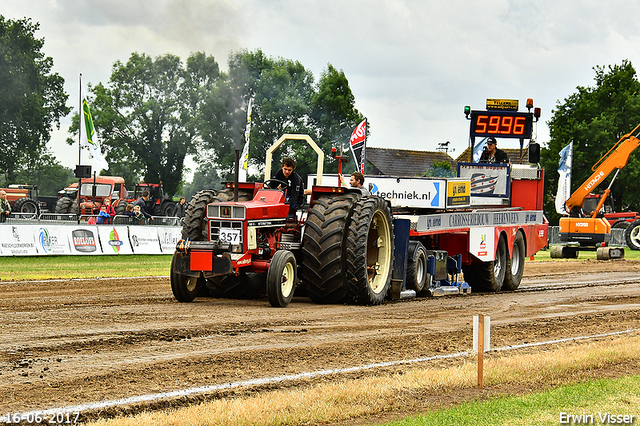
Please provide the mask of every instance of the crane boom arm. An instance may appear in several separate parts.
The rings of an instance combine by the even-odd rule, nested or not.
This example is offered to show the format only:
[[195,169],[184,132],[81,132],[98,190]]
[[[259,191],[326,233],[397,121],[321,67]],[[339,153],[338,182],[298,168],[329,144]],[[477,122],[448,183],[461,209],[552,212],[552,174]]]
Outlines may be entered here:
[[628,134],[623,135],[617,142],[592,168],[593,174],[576,189],[565,203],[567,207],[568,211],[572,212],[576,209],[580,209],[583,205],[586,197],[608,176],[616,169],[621,169],[627,165],[630,156],[633,151],[640,146],[640,132],[634,136],[631,135],[640,127],[639,124],[633,131]]

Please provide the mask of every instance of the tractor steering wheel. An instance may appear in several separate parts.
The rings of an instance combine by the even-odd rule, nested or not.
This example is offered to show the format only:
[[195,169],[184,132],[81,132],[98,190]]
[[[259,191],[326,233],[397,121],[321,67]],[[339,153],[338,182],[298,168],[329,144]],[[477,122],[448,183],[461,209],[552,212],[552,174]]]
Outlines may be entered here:
[[[268,187],[271,189],[277,189],[285,193],[288,187],[289,186],[287,182],[277,179],[269,179],[264,182],[264,186]],[[278,186],[282,186],[279,189]]]

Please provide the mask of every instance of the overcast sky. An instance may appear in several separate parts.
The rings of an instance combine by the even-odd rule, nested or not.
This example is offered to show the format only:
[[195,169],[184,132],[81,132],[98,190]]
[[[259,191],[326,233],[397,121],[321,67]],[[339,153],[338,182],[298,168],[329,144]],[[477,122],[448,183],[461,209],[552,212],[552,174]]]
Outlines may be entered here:
[[[462,114],[465,105],[484,110],[486,98],[519,99],[521,111],[530,96],[543,115],[537,126],[537,140],[544,144],[549,138],[546,122],[556,104],[575,92],[576,87],[594,85],[594,66],[616,65],[628,58],[637,70],[640,65],[640,2],[602,1],[415,0],[146,0],[3,0],[0,14],[12,19],[29,17],[41,24],[36,36],[45,39],[43,52],[54,59],[54,71],[64,77],[70,105],[77,111],[79,72],[90,84],[107,83],[115,60],[126,62],[133,51],[154,56],[172,52],[185,60],[190,52],[203,51],[214,56],[224,70],[230,51],[262,49],[265,54],[299,61],[318,78],[328,63],[345,72],[356,100],[356,108],[370,120],[369,146],[436,151],[439,143],[450,141],[454,159],[469,145],[469,123]],[[62,121],[61,131],[54,131],[51,147],[63,165],[73,168],[77,161],[77,147],[64,144],[71,116]],[[497,142],[500,147],[517,148],[518,140],[508,139]],[[83,164],[91,163],[88,153],[83,151]]]

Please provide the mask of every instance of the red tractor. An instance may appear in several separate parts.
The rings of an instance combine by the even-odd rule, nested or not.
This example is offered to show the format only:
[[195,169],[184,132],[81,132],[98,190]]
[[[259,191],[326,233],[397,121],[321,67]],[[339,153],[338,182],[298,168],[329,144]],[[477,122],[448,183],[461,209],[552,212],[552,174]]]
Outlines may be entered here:
[[[124,178],[111,176],[98,176],[90,178],[81,178],[79,195],[80,201],[80,214],[87,216],[99,214],[101,206],[105,198],[111,198],[113,206],[117,214],[123,214],[125,205],[124,201],[128,194],[124,182]],[[69,187],[65,191],[57,201],[55,209],[55,213],[65,213],[76,214],[78,211],[78,193],[77,188]]]
[[37,186],[31,185],[9,185],[9,188],[2,188],[7,194],[7,202],[8,200],[14,213],[20,213],[20,217],[25,218],[32,218],[37,217],[42,207],[46,207],[46,203],[40,203],[38,200],[38,190]]
[[192,302],[198,295],[207,293],[219,297],[258,297],[266,293],[272,306],[283,307],[289,304],[300,280],[298,265],[304,278],[304,291],[314,301],[320,303],[339,303],[348,301],[360,304],[379,304],[383,302],[391,286],[391,273],[394,254],[393,222],[389,203],[378,197],[362,197],[360,191],[341,187],[314,187],[307,219],[288,220],[289,207],[283,191],[268,186],[285,188],[287,183],[270,179],[272,153],[286,140],[305,140],[318,154],[317,177],[318,185],[322,184],[322,168],[324,155],[310,137],[305,135],[284,135],[267,152],[264,183],[230,183],[223,191],[205,190],[197,193],[188,204],[181,239],[178,243],[171,264],[171,284],[174,297],[181,302]]
[[132,199],[127,200],[129,203],[134,202],[141,197],[144,191],[149,192],[149,197],[146,203],[146,211],[153,216],[164,216],[171,217],[175,216],[177,208],[176,203],[168,196],[164,192],[162,181],[158,184],[141,182],[135,185],[134,194]]
[[[81,180],[80,203],[80,209],[81,215],[94,215],[99,214],[100,206],[105,198],[110,197],[117,216],[123,215],[127,204],[135,202],[145,190],[149,192],[149,198],[147,202],[146,211],[153,216],[174,216],[176,211],[176,203],[164,194],[162,184],[140,183],[136,185],[133,193],[127,190],[124,184],[124,177],[98,176],[94,178],[85,178]],[[60,191],[60,197],[57,202],[55,212],[77,214],[77,183],[64,190]]]

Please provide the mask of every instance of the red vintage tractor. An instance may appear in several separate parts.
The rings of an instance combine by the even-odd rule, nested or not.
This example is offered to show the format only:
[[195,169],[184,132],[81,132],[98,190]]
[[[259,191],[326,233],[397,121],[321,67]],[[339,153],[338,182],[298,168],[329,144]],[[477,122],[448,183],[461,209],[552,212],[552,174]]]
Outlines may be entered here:
[[[264,183],[229,183],[223,191],[205,190],[197,193],[188,204],[181,239],[178,243],[171,264],[171,284],[174,297],[181,302],[190,302],[203,292],[219,297],[258,297],[266,293],[272,306],[283,307],[289,304],[299,282],[299,271],[304,278],[303,291],[314,301],[320,303],[339,303],[347,301],[362,304],[378,304],[383,302],[391,285],[391,272],[394,254],[393,222],[389,203],[378,196],[363,198],[360,191],[342,187],[321,186],[324,154],[307,135],[283,135],[267,152]],[[282,190],[268,187],[285,187],[287,183],[270,179],[272,153],[286,140],[304,140],[318,153],[317,174],[318,185],[314,186],[307,219],[288,220],[289,207]]]

